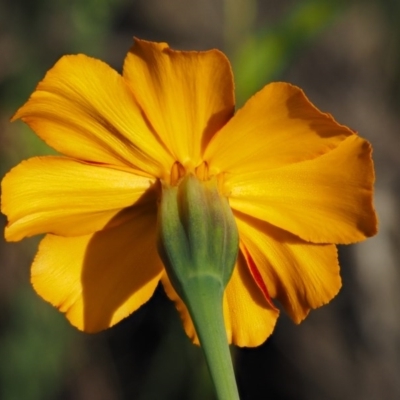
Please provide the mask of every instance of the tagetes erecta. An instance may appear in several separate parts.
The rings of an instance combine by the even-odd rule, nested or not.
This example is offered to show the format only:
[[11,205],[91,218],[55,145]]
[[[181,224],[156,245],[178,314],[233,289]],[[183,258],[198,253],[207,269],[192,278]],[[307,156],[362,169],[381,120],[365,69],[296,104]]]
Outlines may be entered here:
[[224,296],[224,318],[229,342],[242,346],[258,346],[271,334],[279,313],[272,300],[277,299],[295,323],[299,323],[313,309],[329,302],[339,291],[341,284],[336,246],[360,241],[376,233],[376,218],[372,203],[374,176],[370,145],[349,129],[315,108],[300,89],[287,83],[269,83],[235,113],[233,79],[229,61],[220,51],[190,52],[171,50],[166,44],[136,40],[126,57],[121,75],[101,61],[82,55],[63,56],[39,84],[27,103],[18,110],[13,119],[20,119],[29,125],[41,139],[64,156],[33,157],[17,165],[3,180],[2,211],[9,218],[5,233],[7,241],[17,241],[25,237],[45,233],[32,267],[32,284],[39,295],[65,313],[70,322],[81,330],[93,332],[110,327],[136,310],[149,299],[160,281],[180,312],[187,334],[196,341],[195,331],[185,306],[172,287],[157,252],[156,243],[157,207],[161,184],[176,185],[182,177],[191,173],[204,181],[217,176],[220,195],[228,197],[239,230],[240,248],[238,259]]

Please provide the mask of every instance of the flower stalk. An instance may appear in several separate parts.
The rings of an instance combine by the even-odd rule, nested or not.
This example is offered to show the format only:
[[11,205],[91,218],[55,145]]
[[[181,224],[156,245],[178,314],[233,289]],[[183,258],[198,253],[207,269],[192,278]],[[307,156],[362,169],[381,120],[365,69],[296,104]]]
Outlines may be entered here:
[[225,288],[232,274],[238,251],[238,234],[236,224],[227,199],[220,195],[216,178],[201,182],[196,176],[189,174],[176,186],[164,185],[159,209],[158,224],[158,248],[170,280],[174,288],[186,305],[195,327],[219,400],[235,400],[239,399],[225,327],[223,311],[223,297]]
[[219,400],[239,400],[239,396],[236,383],[225,327],[223,315],[223,293],[224,289],[219,280],[206,275],[195,277],[187,282],[187,294],[185,297],[185,303],[188,309],[194,324],[207,364]]

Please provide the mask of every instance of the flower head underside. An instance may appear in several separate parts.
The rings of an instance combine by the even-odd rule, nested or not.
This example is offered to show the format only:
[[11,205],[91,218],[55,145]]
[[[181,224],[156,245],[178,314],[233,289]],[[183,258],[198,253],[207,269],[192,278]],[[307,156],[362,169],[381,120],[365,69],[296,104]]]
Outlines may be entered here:
[[172,286],[157,251],[156,237],[157,213],[162,185],[176,186],[191,173],[201,181],[215,179],[220,195],[228,199],[239,233],[239,254],[224,295],[224,318],[229,341],[241,346],[257,346],[271,334],[279,313],[273,301],[277,300],[296,323],[302,321],[311,310],[329,302],[341,287],[336,245],[358,242],[376,233],[376,218],[372,202],[374,174],[369,143],[313,106],[300,89],[287,83],[269,83],[235,113],[232,72],[227,58],[220,51],[184,52],[171,50],[166,44],[136,40],[125,60],[122,75],[101,61],[82,55],[62,57],[39,84],[35,91],[14,117],[27,123],[39,137],[62,155],[31,158],[21,163],[7,174],[2,183],[2,211],[8,218],[6,240],[15,241],[27,236],[45,233],[32,267],[32,284],[39,294],[65,314],[72,324],[83,330],[93,332],[108,328],[133,312],[149,299],[160,281],[180,312],[186,332],[196,341],[196,334],[186,307]]

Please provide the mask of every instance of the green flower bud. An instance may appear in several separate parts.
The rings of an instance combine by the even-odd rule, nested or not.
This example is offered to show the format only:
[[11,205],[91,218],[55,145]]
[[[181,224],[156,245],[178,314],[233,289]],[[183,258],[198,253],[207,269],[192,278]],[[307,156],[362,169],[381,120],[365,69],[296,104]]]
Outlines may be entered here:
[[239,241],[236,223],[227,198],[221,195],[218,190],[217,179],[214,177],[206,181],[201,181],[194,174],[189,174],[176,186],[163,186],[158,218],[158,248],[172,285],[184,301],[186,297],[185,288],[186,283],[195,277],[206,276],[220,282],[221,286],[225,288],[232,274],[238,253]]

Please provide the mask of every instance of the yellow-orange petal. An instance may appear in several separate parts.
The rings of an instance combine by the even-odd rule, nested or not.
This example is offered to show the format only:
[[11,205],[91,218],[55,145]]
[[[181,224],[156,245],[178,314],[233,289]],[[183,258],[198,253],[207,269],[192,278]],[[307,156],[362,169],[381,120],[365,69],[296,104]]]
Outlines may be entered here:
[[[279,312],[265,295],[256,283],[250,272],[245,259],[242,254],[239,254],[238,261],[236,265],[232,276],[225,291],[223,302],[225,325],[229,342],[242,347],[254,347],[262,344],[273,331]],[[175,304],[180,314],[186,332],[195,344],[199,343],[196,332],[188,311],[185,305],[173,288],[165,272],[162,278],[163,285],[168,296]]]
[[236,218],[243,250],[249,253],[256,267],[272,298],[277,298],[290,316],[296,323],[300,323],[307,315],[310,310],[321,306],[329,302],[338,292],[341,286],[341,281],[336,246],[332,245],[307,243],[294,235],[260,220],[236,213]]
[[163,268],[156,249],[156,207],[143,207],[138,210],[132,219],[121,225],[91,235],[76,237],[64,237],[47,235],[42,241],[32,267],[31,280],[37,293],[64,313],[71,323],[79,329],[88,332],[96,332],[112,326],[135,311],[151,297],[160,279]]
[[222,127],[233,114],[234,110],[233,78],[229,62],[222,52],[215,50],[204,52],[195,52],[173,51],[164,43],[156,43],[135,39],[135,43],[125,59],[123,75],[130,86],[151,124],[165,145],[179,162],[186,167],[195,167],[202,162],[201,156],[205,147],[214,133]]
[[272,333],[279,315],[279,311],[273,305],[270,300],[257,284],[249,269],[245,258],[242,253],[239,253],[237,264],[231,279],[228,284],[225,292],[224,301],[224,307],[225,323],[229,342],[242,347],[255,347],[261,345]]
[[[22,162],[8,173],[2,181],[2,211],[8,218],[8,224],[5,231],[6,240],[13,241],[20,240],[24,237],[44,233],[50,233],[66,236],[86,235],[102,229],[112,221],[116,224],[122,221],[129,213],[129,207],[141,201],[155,201],[155,194],[150,189],[154,183],[154,179],[140,176],[124,171],[97,164],[89,164],[64,157],[56,157],[49,156],[33,158]],[[125,212],[121,213],[123,208],[128,208]]]
[[27,102],[18,110],[13,119],[22,119],[46,142],[52,147],[65,155],[83,160],[138,168],[151,175],[159,177],[163,175],[165,170],[169,171],[174,161],[168,151],[153,132],[125,81],[117,72],[101,61],[83,55],[63,56],[47,73]]
[[328,243],[345,244],[357,242],[375,234],[377,229],[377,222],[373,204],[373,193],[374,173],[369,143],[354,134],[344,141],[335,149],[315,159],[274,169],[242,174],[227,176],[225,189],[230,195],[230,204],[233,209],[270,223],[295,234],[305,240],[316,243]]
[[204,158],[209,164],[211,173],[230,172],[234,174],[251,172],[273,168],[305,160],[314,158],[331,150],[352,133],[349,129],[336,123],[330,115],[322,113],[315,108],[306,97],[301,89],[286,83],[271,83],[255,94],[213,138],[206,150]]

